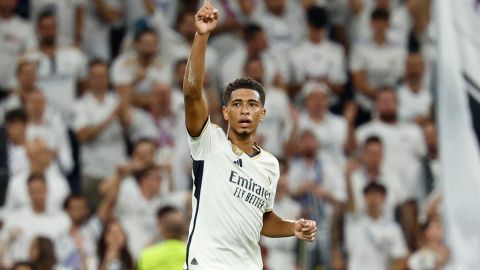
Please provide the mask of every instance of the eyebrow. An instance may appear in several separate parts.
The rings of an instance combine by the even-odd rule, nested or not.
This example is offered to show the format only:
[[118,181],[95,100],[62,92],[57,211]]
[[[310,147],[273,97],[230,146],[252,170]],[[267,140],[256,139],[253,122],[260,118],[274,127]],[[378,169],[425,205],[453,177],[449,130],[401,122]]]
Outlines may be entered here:
[[[245,100],[243,99],[235,99],[231,101],[232,103],[237,102],[242,102]],[[256,99],[248,99],[247,102],[255,102],[259,103],[260,101]]]

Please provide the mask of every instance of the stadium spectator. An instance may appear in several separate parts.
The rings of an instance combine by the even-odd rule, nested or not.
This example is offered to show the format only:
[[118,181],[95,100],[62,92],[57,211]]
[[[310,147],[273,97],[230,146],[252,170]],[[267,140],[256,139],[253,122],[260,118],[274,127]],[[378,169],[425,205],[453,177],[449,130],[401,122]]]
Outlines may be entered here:
[[122,7],[120,1],[116,0],[94,0],[92,1],[87,1],[85,8],[85,14],[83,38],[82,46],[89,59],[101,59],[105,61],[110,60],[112,55],[109,37],[111,28],[122,19]]
[[400,122],[398,118],[398,103],[396,94],[394,90],[390,88],[383,88],[377,92],[375,100],[375,113],[377,117],[373,120],[359,127],[356,132],[356,136],[358,144],[363,144],[368,137],[375,136],[380,138],[384,146],[384,164],[387,168],[395,170],[401,174],[402,183],[408,195],[407,198],[413,200],[418,199],[420,188],[420,183],[419,179],[421,158],[425,153],[425,144],[421,130],[417,125],[406,122]]
[[0,114],[2,123],[3,123],[5,114],[9,111],[15,109],[22,108],[26,99],[27,94],[36,90],[37,90],[37,69],[36,64],[28,62],[20,62],[17,67],[16,73],[17,83],[16,87],[5,99],[1,101],[0,106]]
[[243,43],[228,54],[224,58],[220,63],[219,78],[220,76],[220,86],[224,88],[232,81],[242,75],[246,62],[249,58],[259,56],[261,56],[264,67],[264,76],[261,81],[266,85],[272,84],[274,77],[279,71],[276,65],[276,57],[268,50],[269,44],[265,30],[257,24],[250,23],[245,26],[243,32]]
[[374,136],[367,138],[361,148],[360,164],[352,168],[351,166],[347,166],[346,176],[351,183],[353,194],[353,200],[347,203],[350,207],[352,202],[355,206],[354,213],[361,214],[367,211],[365,202],[363,196],[363,189],[371,183],[378,183],[384,185],[387,191],[382,211],[384,216],[393,219],[397,207],[401,206],[406,201],[407,197],[398,174],[393,170],[383,166],[384,160],[383,156],[384,148],[382,141],[377,137]]
[[11,262],[23,260],[27,259],[29,255],[29,248],[32,241],[36,236],[42,236],[47,237],[51,240],[54,241],[66,233],[70,227],[70,221],[67,215],[61,211],[49,210],[47,206],[47,200],[48,192],[54,192],[56,186],[48,186],[47,181],[43,175],[35,174],[29,177],[27,182],[28,186],[28,191],[30,206],[14,212],[10,212],[4,215],[4,223],[1,236],[2,241],[5,241],[12,233],[16,235],[15,239],[7,249],[4,259],[4,261]]
[[2,36],[0,44],[0,57],[2,60],[0,63],[0,92],[11,90],[14,86],[14,79],[17,60],[17,56],[21,55],[28,50],[34,48],[36,45],[35,37],[32,26],[29,22],[21,18],[14,13],[18,0],[4,0],[0,2],[0,26],[2,30]]
[[[393,220],[385,219],[383,211],[387,191],[384,185],[374,182],[367,185],[363,191],[367,212],[359,215],[352,211],[355,207],[349,207],[346,219],[346,245],[348,260],[347,270],[366,269],[376,270],[393,269],[405,269],[408,252],[400,227]],[[347,188],[349,197],[353,196],[351,183],[347,179]]]
[[127,238],[125,233],[122,227],[119,223],[115,221],[111,221],[105,225],[100,238],[97,245],[97,256],[99,260],[99,265],[94,269],[104,270],[117,269],[134,270],[134,262],[132,256],[128,250],[127,243]]
[[48,10],[43,12],[38,16],[37,25],[38,48],[34,50],[29,51],[22,56],[21,60],[35,62],[38,67],[38,74],[39,78],[38,85],[40,89],[45,92],[48,102],[57,110],[61,112],[66,122],[70,122],[74,112],[73,110],[76,97],[82,93],[84,89],[84,80],[86,75],[87,61],[86,57],[78,48],[68,45],[63,45],[59,44],[57,28],[62,22],[58,20],[58,16],[54,13]]
[[[388,41],[387,37],[390,15],[388,11],[384,9],[375,9],[371,14],[371,26],[373,33],[372,38],[365,42],[354,44],[352,54],[350,60],[350,70],[352,73],[352,80],[355,91],[355,99],[363,110],[364,113],[370,113],[372,106],[372,101],[375,97],[375,93],[381,88],[386,86],[393,87],[396,85],[403,75],[405,52],[404,48],[394,45]],[[368,119],[368,114],[363,116]]]
[[58,211],[62,209],[63,200],[67,197],[70,191],[67,181],[60,171],[57,165],[53,161],[54,153],[42,139],[34,139],[26,144],[26,152],[28,159],[28,167],[17,176],[10,178],[6,196],[5,211],[10,212],[14,212],[25,208],[29,208],[28,181],[30,175],[42,175],[49,191],[47,195],[47,210]]
[[321,151],[317,152],[325,161],[339,168],[345,163],[345,151],[348,147],[349,137],[348,129],[349,125],[344,117],[335,115],[328,111],[328,98],[330,90],[326,84],[310,81],[302,87],[301,96],[306,110],[299,115],[299,130],[305,130],[307,129],[312,131],[321,147]]
[[427,152],[422,158],[421,163],[421,171],[422,195],[421,199],[425,200],[426,198],[435,193],[440,192],[440,166],[438,145],[437,138],[437,129],[435,123],[429,122],[423,125],[423,134],[425,141]]
[[[294,238],[283,238],[279,239],[262,237],[261,241],[268,251],[268,255],[265,264],[269,269],[274,270],[296,269],[299,264],[297,248],[298,241]],[[287,162],[285,160],[281,163],[281,175],[277,186],[277,190],[275,198],[275,211],[284,217],[290,219],[295,220],[300,218],[302,213],[301,212],[302,208],[300,204],[293,199],[288,193],[289,183],[288,175],[289,175]]]
[[132,103],[136,106],[146,108],[150,105],[151,101],[149,93],[153,83],[160,80],[170,83],[171,77],[171,67],[158,53],[158,38],[156,32],[149,28],[144,28],[136,33],[134,39],[134,48],[121,54],[114,60],[111,71],[111,75],[112,81],[119,95],[132,95]]
[[138,267],[139,270],[172,269],[182,269],[186,258],[187,247],[185,243],[186,233],[186,221],[182,212],[175,208],[170,206],[166,206],[159,209],[156,214],[157,220],[157,226],[163,241],[153,246],[147,248],[143,250],[139,258]]
[[25,101],[25,110],[27,115],[28,121],[26,132],[27,138],[30,141],[36,138],[39,138],[46,142],[48,146],[53,152],[55,156],[54,158],[60,167],[64,175],[68,175],[74,167],[70,142],[68,136],[67,130],[60,115],[55,113],[52,109],[48,107],[44,94],[37,90],[27,94]]
[[432,102],[432,95],[428,88],[427,90],[424,76],[425,72],[425,65],[422,54],[416,52],[411,52],[406,59],[405,72],[405,76],[404,83],[397,88],[399,106],[398,111],[400,120],[405,121],[413,121],[419,124],[423,124],[429,120],[431,116]]
[[36,270],[34,265],[33,264],[33,263],[26,261],[22,261],[20,262],[16,262],[11,269],[14,270]]
[[29,1],[30,17],[32,21],[36,21],[41,17],[43,12],[53,12],[58,19],[58,40],[60,44],[69,45],[75,45],[79,46],[82,42],[83,31],[85,16],[84,1],[81,0],[65,1],[43,0]]
[[77,139],[81,143],[82,187],[84,193],[88,198],[89,202],[94,206],[98,205],[100,198],[98,192],[98,186],[102,180],[114,173],[116,167],[127,160],[126,148],[124,138],[132,121],[127,98],[123,97],[119,97],[108,90],[109,78],[109,70],[106,63],[99,61],[92,61],[89,67],[89,91],[77,102],[75,110],[75,120],[73,124]]
[[[256,143],[277,157],[284,157],[284,150],[292,132],[293,125],[292,124],[293,119],[290,114],[291,103],[285,89],[281,89],[272,85],[265,85],[266,99],[264,106],[267,111],[266,115],[258,129],[256,135]],[[263,80],[265,72],[264,63],[261,57],[257,56],[251,56],[246,62],[243,75],[254,79],[263,84]]]
[[308,23],[308,39],[290,51],[289,58],[292,65],[292,70],[294,74],[293,82],[301,87],[306,81],[313,80],[325,83],[332,91],[330,95],[331,104],[338,102],[338,96],[342,94],[344,86],[347,80],[345,64],[345,51],[341,46],[333,42],[328,39],[328,28],[329,18],[326,10],[318,7],[311,7],[306,12]]
[[12,178],[23,173],[28,167],[28,161],[27,159],[25,145],[27,141],[26,137],[27,117],[26,113],[20,109],[15,109],[8,112],[5,117],[6,128],[7,146],[6,156],[8,169],[8,176]]
[[410,11],[412,10],[408,8],[406,2],[403,2],[395,0],[375,0],[371,1],[367,0],[354,0],[350,2],[350,10],[353,15],[350,24],[350,39],[355,43],[359,43],[367,41],[371,39],[371,37],[375,35],[370,28],[370,14],[376,9],[382,9],[389,12],[391,14],[386,36],[389,42],[392,42],[400,46],[406,46],[408,41],[409,36],[414,24]]

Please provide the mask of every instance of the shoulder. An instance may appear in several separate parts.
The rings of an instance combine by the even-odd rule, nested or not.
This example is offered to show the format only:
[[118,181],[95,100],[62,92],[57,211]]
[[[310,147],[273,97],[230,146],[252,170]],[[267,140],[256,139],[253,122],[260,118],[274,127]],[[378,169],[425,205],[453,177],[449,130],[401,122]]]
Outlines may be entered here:
[[121,54],[116,58],[114,59],[113,64],[115,66],[119,66],[123,67],[127,66],[134,65],[137,63],[137,59],[136,54],[132,51],[128,51]]
[[63,57],[74,58],[82,59],[86,57],[85,56],[81,50],[76,47],[72,45],[63,45],[65,46],[60,46],[57,53]]

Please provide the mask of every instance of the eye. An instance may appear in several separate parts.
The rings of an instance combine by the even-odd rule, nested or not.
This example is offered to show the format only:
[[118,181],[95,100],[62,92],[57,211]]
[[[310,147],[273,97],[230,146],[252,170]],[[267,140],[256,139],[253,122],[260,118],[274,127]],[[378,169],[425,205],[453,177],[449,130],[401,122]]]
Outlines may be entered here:
[[250,107],[258,107],[258,104],[256,103],[250,103],[250,105],[249,103]]

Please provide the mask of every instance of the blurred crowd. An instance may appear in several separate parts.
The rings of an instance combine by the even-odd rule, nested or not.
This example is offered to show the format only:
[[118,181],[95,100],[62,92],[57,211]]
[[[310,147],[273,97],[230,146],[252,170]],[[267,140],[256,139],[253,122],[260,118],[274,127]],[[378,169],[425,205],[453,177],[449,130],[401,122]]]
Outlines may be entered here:
[[[194,14],[204,1],[198,0],[0,0],[0,197],[1,203],[0,268],[20,270],[75,269],[183,269],[191,205],[191,161],[184,121],[182,86],[186,63],[195,33]],[[436,125],[434,119],[435,92],[430,62],[434,56],[429,0],[210,0],[220,13],[220,21],[207,49],[205,93],[212,122],[227,127],[221,115],[223,89],[230,81],[243,76],[254,78],[265,86],[267,114],[256,135],[256,142],[280,160],[281,168],[274,209],[280,216],[290,219],[309,218],[317,221],[319,232],[315,243],[302,243],[293,238],[261,240],[265,269],[276,270],[322,269],[331,270],[443,269],[450,255],[443,238]]]

